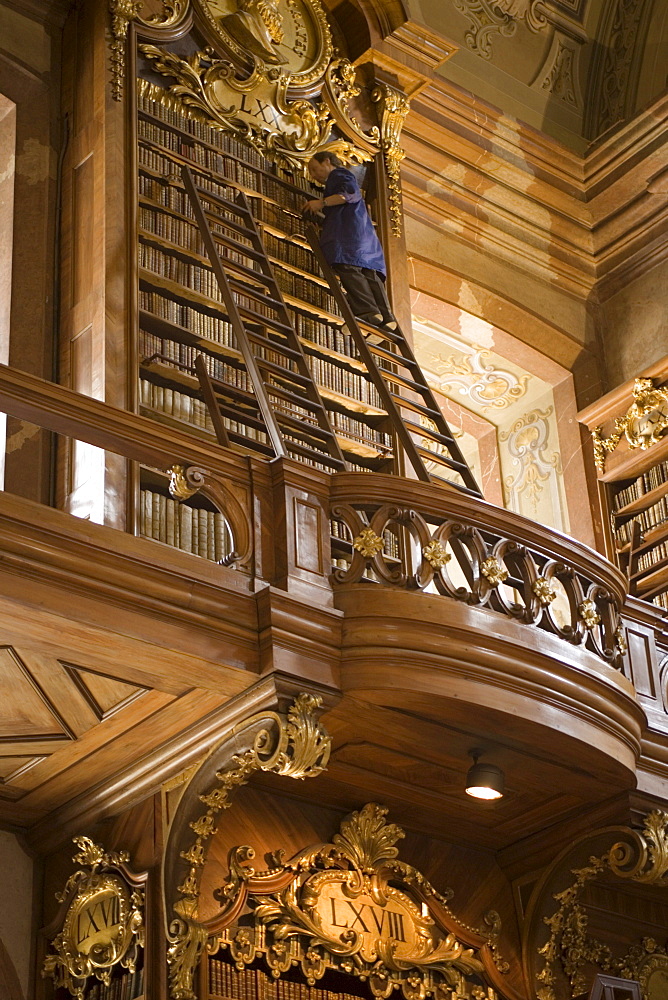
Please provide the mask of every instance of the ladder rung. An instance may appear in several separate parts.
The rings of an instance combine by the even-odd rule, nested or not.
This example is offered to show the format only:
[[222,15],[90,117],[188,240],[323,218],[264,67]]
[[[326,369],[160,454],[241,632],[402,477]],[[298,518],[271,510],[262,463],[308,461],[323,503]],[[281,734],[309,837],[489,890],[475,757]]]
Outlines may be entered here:
[[[227,432],[230,442],[238,443],[244,446],[260,451],[267,456],[274,457],[274,452],[273,448],[265,443],[249,437],[238,432],[228,430]],[[264,424],[262,428],[264,431]]]
[[430,461],[436,461],[454,471],[469,470],[467,465],[452,459],[449,455],[444,455],[426,448],[416,445],[416,449],[418,453]]
[[270,382],[264,382],[266,390],[270,394],[272,393],[280,397],[289,402],[314,412],[325,412],[323,406],[319,403],[312,400],[307,397],[292,392],[283,386],[274,384]]
[[402,386],[423,396],[424,397],[425,393],[431,395],[429,388],[425,384],[418,383],[411,379],[398,373],[388,371],[379,367],[378,370],[384,379],[388,382],[399,382]]
[[195,188],[202,199],[212,201],[230,210],[239,216],[251,217],[250,209],[237,201],[232,201],[207,189],[195,184]]
[[274,374],[278,377],[300,384],[306,388],[311,384],[311,380],[297,372],[295,372],[267,359],[257,356],[255,360],[258,366]]
[[284,355],[288,358],[299,360],[302,356],[298,351],[291,348],[282,343],[264,336],[247,329],[246,334],[248,339],[267,349],[275,351]]
[[416,423],[404,418],[404,422],[411,430],[429,437],[447,446],[456,445],[455,439],[431,428]]
[[244,306],[237,303],[237,309],[239,313],[249,318],[250,322],[280,331],[284,331],[288,334],[292,333],[291,327],[279,321],[256,312],[249,307]]
[[[391,363],[400,365],[408,369],[419,370],[419,365],[414,359],[406,358],[399,354],[387,350],[377,345],[366,344],[372,354],[385,360]],[[379,369],[382,371],[385,369]]]
[[317,425],[303,419],[281,410],[277,410],[276,414],[279,424],[286,424],[294,428],[307,436],[324,440],[331,439],[336,436],[330,431]]
[[[253,247],[239,241],[230,236],[209,227],[213,239],[228,246],[232,249],[242,252],[248,256],[262,262],[266,259],[264,254]],[[239,227],[233,227],[238,228],[240,232],[246,232]],[[218,223],[222,225],[222,221],[218,219]],[[216,221],[215,216],[212,221]]]
[[284,443],[286,450],[292,451],[337,469],[344,469],[346,464],[338,458],[329,454],[328,452],[321,452],[289,439],[285,439]]
[[262,272],[249,267],[227,257],[220,257],[221,261],[230,269],[233,269],[250,278],[259,284],[262,284],[268,287],[273,287],[271,279]]
[[442,418],[442,414],[438,411],[392,392],[390,392],[391,397],[398,406],[406,407],[423,414],[431,419],[435,419]]

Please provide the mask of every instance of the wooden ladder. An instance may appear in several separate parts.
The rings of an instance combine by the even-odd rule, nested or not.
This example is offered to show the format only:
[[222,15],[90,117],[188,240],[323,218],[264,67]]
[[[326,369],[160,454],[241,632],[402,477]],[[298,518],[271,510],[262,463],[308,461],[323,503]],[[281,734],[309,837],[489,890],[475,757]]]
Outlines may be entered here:
[[[306,228],[306,235],[359,354],[390,418],[395,433],[418,479],[430,482],[447,482],[463,491],[482,498],[482,493],[451,431],[419,365],[401,329],[382,331],[358,320],[353,313],[343,288],[323,255],[316,227],[309,223]],[[443,469],[443,476],[429,472],[426,461]],[[457,473],[463,483],[447,479],[447,471]],[[408,411],[410,416],[403,416],[402,410]]]
[[[240,190],[233,201],[196,185],[190,169],[184,165],[181,174],[213,273],[218,283],[230,324],[254,391],[231,385],[210,375],[203,356],[197,358],[195,367],[219,442],[228,447],[231,441],[268,455],[288,456],[314,463],[333,471],[344,471],[347,466],[311,372],[244,193]],[[241,423],[257,435],[257,439],[228,430],[223,418],[236,424]]]

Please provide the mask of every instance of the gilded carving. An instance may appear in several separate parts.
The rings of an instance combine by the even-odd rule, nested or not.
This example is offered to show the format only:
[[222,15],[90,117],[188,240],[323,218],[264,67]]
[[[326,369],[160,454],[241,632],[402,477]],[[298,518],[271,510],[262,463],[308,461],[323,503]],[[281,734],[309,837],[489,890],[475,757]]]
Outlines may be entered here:
[[359,552],[365,558],[371,558],[384,549],[384,541],[372,529],[367,527],[362,530],[353,541],[353,548]]
[[144,945],[143,895],[138,882],[130,876],[125,864],[129,859],[127,852],[106,852],[87,837],[78,837],[73,839],[80,849],[73,860],[84,867],[70,876],[62,892],[56,894],[57,901],[68,904],[61,931],[50,944],[54,951],[46,956],[41,975],[52,977],[56,988],[63,987],[78,1000],[83,1000],[88,978],[94,976],[105,985],[109,985],[113,967],[119,965],[133,972],[138,958],[138,949]]
[[545,964],[537,976],[540,986],[537,992],[538,1000],[555,1000],[558,963],[569,980],[573,997],[586,989],[585,967],[591,963],[601,971],[625,978],[639,980],[643,986],[643,996],[649,999],[651,995],[647,986],[650,976],[656,972],[663,977],[668,971],[668,955],[652,938],[644,938],[640,944],[632,945],[624,955],[616,958],[609,947],[590,935],[587,913],[581,899],[584,888],[599,876],[611,873],[619,878],[646,884],[668,886],[668,814],[657,810],[645,816],[643,831],[629,829],[625,831],[627,839],[614,844],[609,851],[599,857],[592,857],[586,867],[572,871],[575,879],[567,889],[553,896],[558,905],[553,915],[544,919],[550,933],[548,940],[538,951]]
[[422,554],[432,568],[439,569],[443,567],[450,561],[451,557],[442,544],[439,541],[433,540],[422,548]]
[[193,988],[193,973],[207,943],[208,934],[198,919],[198,899],[201,871],[204,865],[209,840],[216,832],[216,820],[219,813],[230,806],[230,796],[234,789],[245,784],[253,773],[261,770],[296,778],[315,777],[327,766],[331,749],[331,739],[318,722],[315,714],[322,700],[304,692],[298,696],[285,717],[274,713],[264,713],[261,718],[273,721],[273,728],[264,728],[259,731],[251,748],[234,758],[230,769],[216,774],[217,784],[199,798],[207,809],[189,825],[196,837],[180,855],[189,865],[178,889],[180,897],[174,907],[176,914],[170,925],[168,954],[170,993],[173,1000],[196,1000]]
[[557,596],[556,592],[553,587],[551,581],[543,576],[536,578],[532,586],[533,591],[542,606],[547,606],[553,602]]
[[481,566],[481,573],[492,587],[497,587],[507,579],[509,575],[509,571],[501,565],[497,558],[492,556],[486,559]]
[[659,441],[668,427],[668,386],[656,387],[651,379],[637,378],[634,383],[633,392],[634,401],[627,411],[625,415],[616,419],[613,433],[607,437],[603,436],[601,427],[596,427],[592,433],[595,463],[600,474],[605,472],[605,455],[615,450],[624,435],[631,449],[647,450]]
[[111,16],[111,28],[112,40],[110,45],[111,55],[112,81],[112,98],[118,102],[122,99],[125,64],[125,47],[127,38],[128,24],[137,17],[143,4],[143,0],[109,0],[109,9]]
[[601,623],[601,618],[597,611],[596,604],[591,600],[585,600],[578,605],[578,615],[583,624],[586,629],[591,630]]
[[325,149],[337,154],[346,162],[362,162],[370,158],[369,152],[343,138],[332,136],[333,118],[324,100],[288,97],[288,88],[292,92],[293,82],[290,74],[277,70],[275,74],[256,71],[249,77],[236,77],[232,64],[213,55],[210,50],[196,52],[186,60],[173,53],[145,43],[140,50],[158,74],[175,79],[176,83],[164,90],[145,81],[140,84],[140,92],[210,126],[238,134],[263,154],[292,169],[305,170],[306,165],[315,152]]
[[372,100],[378,104],[380,111],[380,139],[388,180],[390,205],[391,225],[393,235],[400,236],[402,229],[402,208],[400,166],[405,154],[400,144],[400,136],[404,121],[410,109],[410,102],[404,93],[385,83],[379,83],[372,92]]
[[169,491],[172,497],[178,500],[183,500],[188,499],[198,492],[203,482],[203,470],[195,470],[194,475],[192,466],[187,469],[183,466],[179,465],[173,465],[169,471],[170,475]]
[[[275,976],[298,963],[311,986],[331,968],[367,979],[374,996],[386,998],[398,986],[407,1000],[417,1000],[429,993],[443,997],[453,990],[459,998],[475,996],[475,983],[467,983],[467,976],[484,976],[484,965],[473,947],[467,947],[454,932],[441,925],[429,912],[432,900],[451,919],[445,897],[437,893],[417,870],[398,860],[397,841],[404,836],[402,829],[385,821],[387,810],[372,803],[346,817],[331,843],[311,848],[288,862],[259,873],[246,864],[255,854],[248,846],[231,851],[229,881],[214,893],[226,906],[215,923],[221,928],[219,943],[228,949],[240,970],[262,953]],[[493,929],[478,938],[481,944],[495,934]],[[484,994],[495,997],[493,989]]]

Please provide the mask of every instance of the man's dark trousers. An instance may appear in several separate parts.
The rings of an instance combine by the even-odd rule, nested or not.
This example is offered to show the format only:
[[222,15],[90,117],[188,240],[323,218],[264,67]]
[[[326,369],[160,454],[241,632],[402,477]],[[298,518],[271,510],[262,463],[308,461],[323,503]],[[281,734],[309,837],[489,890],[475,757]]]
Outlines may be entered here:
[[347,295],[353,313],[358,317],[368,318],[380,314],[384,322],[392,322],[394,318],[388,300],[383,278],[377,271],[346,264],[333,264],[332,268],[338,276]]

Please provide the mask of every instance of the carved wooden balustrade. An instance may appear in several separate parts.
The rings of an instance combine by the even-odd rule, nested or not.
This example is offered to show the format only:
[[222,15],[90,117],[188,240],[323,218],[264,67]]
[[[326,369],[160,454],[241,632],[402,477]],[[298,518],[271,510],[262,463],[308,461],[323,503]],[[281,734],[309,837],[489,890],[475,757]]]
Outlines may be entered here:
[[331,500],[334,567],[332,577],[334,587],[365,582],[387,587],[431,591],[472,606],[486,607],[525,624],[547,630],[574,645],[582,645],[619,669],[626,648],[621,630],[621,612],[625,595],[625,580],[617,570],[584,545],[508,511],[501,510],[457,491],[390,477],[354,473],[333,476]]
[[[261,581],[330,607],[333,591],[354,584],[425,591],[501,614],[529,627],[545,629],[571,645],[583,647],[618,669],[622,664],[625,644],[620,626],[626,580],[616,568],[589,548],[549,528],[450,488],[374,473],[338,473],[331,476],[287,460],[268,462],[248,457],[139,416],[0,365],[0,406],[11,414],[161,470],[181,466],[180,488],[200,488],[227,517],[233,533],[237,575],[249,578],[251,588]],[[232,570],[220,566],[221,587],[231,580]],[[330,562],[328,524],[331,518],[333,568]]]

